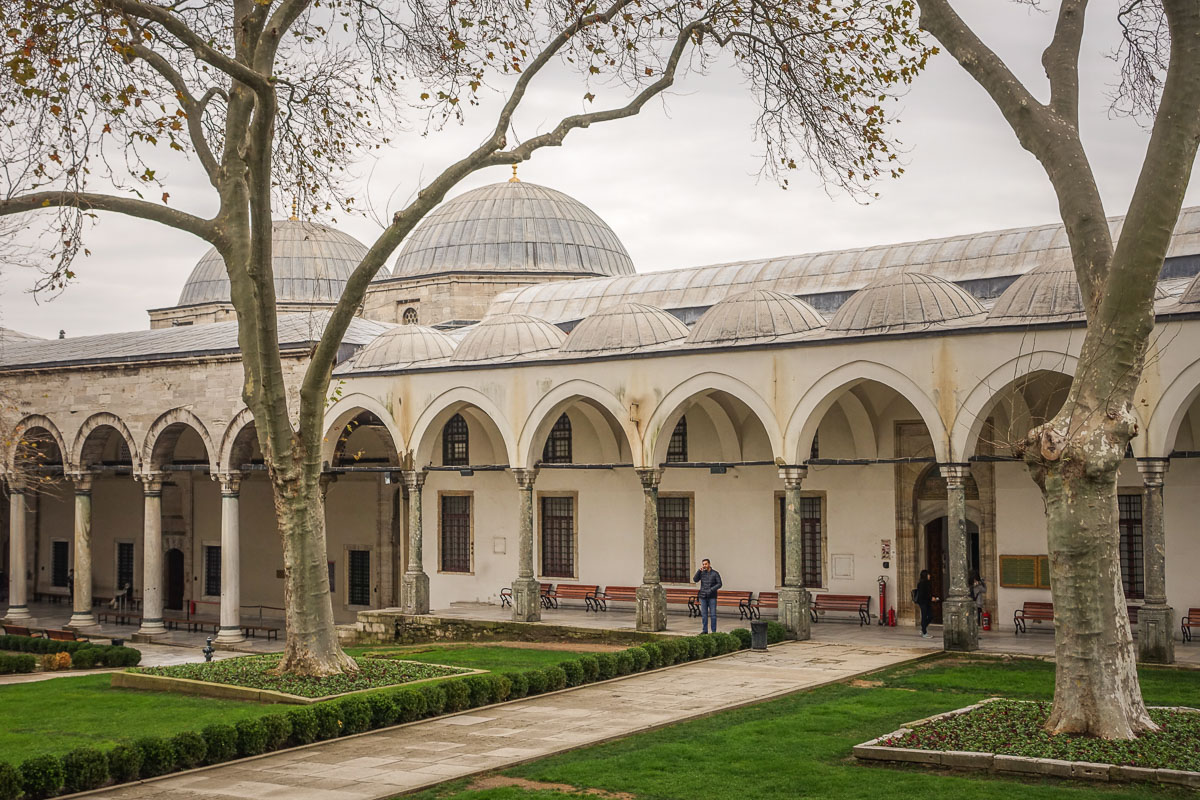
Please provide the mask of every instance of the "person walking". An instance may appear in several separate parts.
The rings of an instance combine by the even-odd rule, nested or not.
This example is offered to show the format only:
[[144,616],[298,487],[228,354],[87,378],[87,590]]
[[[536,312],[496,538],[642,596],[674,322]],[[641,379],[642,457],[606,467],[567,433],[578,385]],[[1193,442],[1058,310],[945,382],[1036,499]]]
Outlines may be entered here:
[[970,595],[975,603],[977,615],[977,625],[982,628],[982,618],[985,604],[985,600],[987,588],[985,583],[977,571],[972,573],[972,578],[970,586]]
[[722,586],[722,580],[719,572],[713,569],[709,559],[703,559],[700,568],[693,577],[693,583],[699,583],[698,596],[702,622],[702,633],[716,633],[716,616],[717,592]]
[[932,619],[932,604],[937,598],[933,598],[931,576],[929,570],[921,570],[915,593],[915,600],[921,611],[921,637],[926,639],[933,638],[928,632],[928,627]]

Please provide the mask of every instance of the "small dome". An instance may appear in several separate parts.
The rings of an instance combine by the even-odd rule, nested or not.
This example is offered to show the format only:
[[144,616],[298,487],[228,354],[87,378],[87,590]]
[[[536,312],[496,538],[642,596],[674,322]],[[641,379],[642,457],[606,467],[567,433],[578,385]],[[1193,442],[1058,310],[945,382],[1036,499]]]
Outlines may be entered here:
[[917,330],[982,314],[985,310],[972,296],[951,282],[921,273],[909,272],[892,275],[876,280],[854,294],[841,306],[828,323],[827,331],[845,333],[878,333]]
[[[1082,318],[1085,313],[1082,296],[1073,264],[1069,259],[1060,259],[1039,266],[1018,277],[998,298],[988,316],[989,320],[1012,323]],[[1156,299],[1164,299],[1167,295],[1160,285],[1156,290]]]
[[656,307],[635,303],[624,303],[600,311],[582,320],[572,331],[560,349],[562,353],[580,354],[636,350],[682,339],[688,335],[688,328],[675,317]]
[[566,335],[556,326],[544,320],[524,315],[506,314],[486,318],[476,325],[464,336],[451,358],[455,362],[500,361],[555,350],[565,341]]
[[768,340],[824,327],[825,321],[818,312],[806,303],[790,295],[768,290],[751,290],[734,295],[715,304],[702,315],[693,327],[687,341],[693,344],[716,344]]
[[521,181],[509,181],[473,189],[445,203],[428,214],[405,241],[394,266],[393,277],[404,278],[445,273],[543,273],[600,276],[630,275],[635,272],[631,259],[615,232],[593,211],[575,199],[553,189]]
[[387,367],[397,367],[449,357],[455,350],[455,341],[448,336],[432,328],[415,325],[403,325],[388,330],[366,345],[353,359],[353,369],[379,369]]
[[[277,220],[272,223],[272,263],[277,301],[281,303],[334,303],[340,298],[348,278],[369,249],[353,237],[322,224],[300,220]],[[224,261],[214,247],[201,258],[185,283],[178,302],[180,306],[231,301],[231,288]]]
[[1197,275],[1191,282],[1186,289],[1180,299],[1180,303],[1185,304],[1200,304],[1200,275]]

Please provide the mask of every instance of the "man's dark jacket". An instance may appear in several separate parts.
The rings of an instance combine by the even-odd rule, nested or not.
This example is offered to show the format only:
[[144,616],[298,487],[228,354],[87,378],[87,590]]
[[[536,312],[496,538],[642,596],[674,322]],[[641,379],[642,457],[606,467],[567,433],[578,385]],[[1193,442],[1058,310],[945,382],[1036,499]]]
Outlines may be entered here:
[[707,570],[707,572],[701,569],[697,571],[693,578],[693,582],[699,582],[700,586],[697,595],[701,598],[715,597],[717,592],[723,585],[719,572],[714,569]]

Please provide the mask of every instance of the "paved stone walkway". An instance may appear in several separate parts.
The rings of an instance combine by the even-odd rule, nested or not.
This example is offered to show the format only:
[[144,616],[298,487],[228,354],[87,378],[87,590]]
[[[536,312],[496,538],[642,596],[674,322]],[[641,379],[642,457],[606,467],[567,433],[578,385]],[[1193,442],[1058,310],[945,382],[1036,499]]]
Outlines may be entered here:
[[564,751],[784,694],[899,663],[921,655],[922,650],[797,641],[776,646],[764,653],[744,651],[730,656],[427,721],[156,781],[97,793],[101,797],[124,800],[197,800],[201,798],[277,798],[281,800],[373,800]]

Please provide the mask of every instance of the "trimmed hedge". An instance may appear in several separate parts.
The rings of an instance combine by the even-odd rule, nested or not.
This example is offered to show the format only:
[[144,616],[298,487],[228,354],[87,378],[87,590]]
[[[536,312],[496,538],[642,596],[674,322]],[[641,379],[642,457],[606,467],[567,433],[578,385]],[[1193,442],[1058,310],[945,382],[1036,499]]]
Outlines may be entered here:
[[139,779],[142,757],[140,749],[127,744],[118,744],[107,753],[108,771],[114,782],[121,783],[133,781]]
[[318,728],[317,717],[312,707],[302,707],[289,710],[286,715],[291,727],[290,742],[294,745],[304,745],[316,741]]
[[168,739],[161,737],[143,737],[133,743],[141,751],[142,757],[140,775],[144,778],[154,777],[175,771],[176,759],[174,748]]
[[747,649],[751,646],[752,638],[751,632],[745,628],[738,628],[731,631],[731,635],[738,640],[739,648],[737,649]]
[[141,652],[133,648],[123,646],[99,645],[84,641],[57,641],[42,637],[33,637],[10,635],[0,635],[0,650],[24,653],[44,654],[67,653],[71,655],[71,665],[75,668],[83,669],[95,667],[117,668],[135,666],[140,662]]
[[44,755],[31,758],[23,762],[19,768],[23,790],[27,798],[38,800],[58,794],[62,788],[64,779],[62,760],[58,757],[50,755]]
[[266,730],[259,719],[245,719],[237,721],[234,725],[237,738],[237,752],[240,757],[259,755],[266,750],[267,736]]
[[774,644],[782,642],[788,638],[788,633],[786,628],[780,623],[773,620],[767,621],[767,636],[768,644]]
[[104,785],[109,779],[108,761],[104,753],[97,749],[89,747],[82,747],[68,753],[62,759],[62,765],[65,791],[69,793],[80,792],[95,789]]
[[351,696],[337,702],[339,712],[342,723],[341,735],[347,735],[364,732],[370,729],[372,725],[372,713],[371,708],[365,698],[357,696]]
[[218,723],[208,726],[201,731],[206,747],[205,761],[209,764],[213,764],[232,759],[237,751],[237,732],[233,726]]
[[0,800],[17,800],[23,790],[21,776],[19,770],[6,762],[0,762]]
[[[270,714],[259,719],[262,724],[266,733],[266,750],[276,750],[284,748],[287,744],[292,734],[292,727],[291,720],[283,714]],[[384,727],[392,723],[385,723],[377,727]]]
[[36,656],[22,653],[13,654],[0,653],[0,674],[32,673],[36,667],[37,661]]
[[203,735],[193,731],[186,731],[171,737],[171,743],[175,753],[177,769],[182,770],[191,769],[204,763],[207,753],[207,745]]

